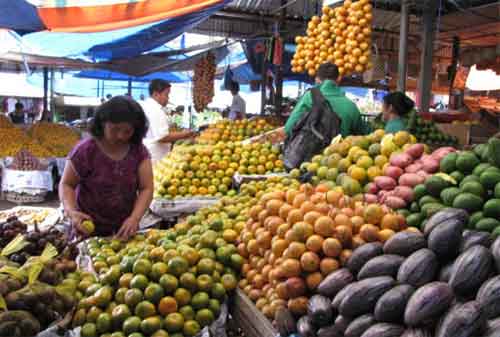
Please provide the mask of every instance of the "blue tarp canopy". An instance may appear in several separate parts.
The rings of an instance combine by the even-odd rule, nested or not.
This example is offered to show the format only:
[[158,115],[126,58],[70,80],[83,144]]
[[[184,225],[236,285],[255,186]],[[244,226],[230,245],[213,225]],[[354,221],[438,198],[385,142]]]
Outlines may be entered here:
[[162,79],[172,83],[181,83],[185,82],[190,81],[190,77],[184,75],[180,73],[176,73],[160,72],[154,73],[141,77],[137,77],[129,76],[124,74],[103,70],[85,70],[87,71],[82,71],[76,74],[75,77],[82,78],[95,79],[106,80],[121,81],[144,82],[149,82],[154,79]]
[[[96,62],[127,58],[132,58],[159,47],[179,36],[184,32],[191,29],[205,20],[215,12],[231,1],[227,0],[221,3],[203,10],[158,22],[112,31],[92,33],[76,33],[42,32],[31,33],[23,36],[22,41],[37,51],[38,55],[79,58],[89,59]],[[1,16],[5,16],[2,7],[7,0],[0,0],[0,10]]]

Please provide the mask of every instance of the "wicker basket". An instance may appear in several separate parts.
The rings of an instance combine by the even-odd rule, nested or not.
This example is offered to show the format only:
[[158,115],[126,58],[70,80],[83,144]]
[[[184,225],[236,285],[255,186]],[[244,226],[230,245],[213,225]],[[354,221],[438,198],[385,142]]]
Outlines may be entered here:
[[44,202],[46,197],[49,191],[45,191],[38,194],[34,194],[34,195],[22,193],[15,192],[11,192],[7,191],[9,192],[4,192],[4,196],[7,201],[17,204],[25,204],[40,203]]

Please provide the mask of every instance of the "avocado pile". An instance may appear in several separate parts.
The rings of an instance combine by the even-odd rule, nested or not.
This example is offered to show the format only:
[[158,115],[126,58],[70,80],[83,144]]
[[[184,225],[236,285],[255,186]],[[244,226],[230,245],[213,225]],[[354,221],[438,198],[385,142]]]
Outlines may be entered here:
[[440,165],[441,173],[427,178],[424,184],[416,186],[414,190],[415,200],[408,209],[407,220],[409,226],[422,227],[430,216],[444,208],[452,207],[466,210],[470,214],[469,229],[491,232],[496,235],[500,234],[500,140],[491,138],[488,143],[475,146],[472,151],[464,151],[456,153],[450,153],[441,160]]
[[458,145],[458,141],[457,137],[445,134],[440,130],[433,121],[425,120],[418,115],[415,115],[410,118],[408,125],[408,131],[415,135],[418,141],[419,142],[428,144],[432,146],[454,146]]

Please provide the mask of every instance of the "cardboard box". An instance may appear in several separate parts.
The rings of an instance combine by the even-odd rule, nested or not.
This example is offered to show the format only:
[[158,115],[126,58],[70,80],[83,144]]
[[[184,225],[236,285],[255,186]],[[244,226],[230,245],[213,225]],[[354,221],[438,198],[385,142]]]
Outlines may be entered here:
[[468,145],[470,142],[470,125],[462,124],[440,123],[438,123],[437,126],[440,130],[446,134],[451,135],[457,137],[458,141],[461,146]]

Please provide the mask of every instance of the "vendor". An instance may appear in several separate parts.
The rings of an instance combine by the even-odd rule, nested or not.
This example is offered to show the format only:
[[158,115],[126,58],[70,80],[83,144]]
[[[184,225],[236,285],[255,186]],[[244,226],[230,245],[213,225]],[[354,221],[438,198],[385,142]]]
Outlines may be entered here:
[[24,111],[24,106],[21,102],[17,102],[15,105],[15,109],[14,111],[10,113],[10,118],[13,124],[24,124],[25,120]]
[[151,203],[153,195],[153,175],[150,155],[142,142],[147,130],[147,120],[141,106],[131,98],[123,96],[116,96],[107,101],[98,108],[90,132],[92,137],[83,140],[70,153],[59,188],[59,193],[65,212],[71,221],[73,232],[84,234],[81,225],[84,220],[92,220],[95,225],[95,235],[106,236],[115,234],[120,238],[125,239],[135,234],[139,227],[139,223]]
[[390,93],[383,98],[383,118],[386,123],[385,130],[386,133],[394,133],[406,130],[407,121],[405,117],[414,109],[415,105],[414,101],[407,96],[401,92],[394,92]]
[[231,106],[229,112],[229,119],[233,120],[245,118],[246,114],[246,103],[243,98],[239,95],[240,87],[238,83],[237,82],[233,82],[231,86],[231,93],[233,97]]
[[189,138],[195,136],[195,133],[188,131],[169,133],[169,120],[163,108],[168,104],[171,86],[170,82],[160,79],[153,79],[149,86],[149,91],[150,97],[141,103],[149,123],[149,129],[146,135],[144,142],[151,154],[152,162],[154,163],[162,159],[170,150],[170,144],[178,140]]

